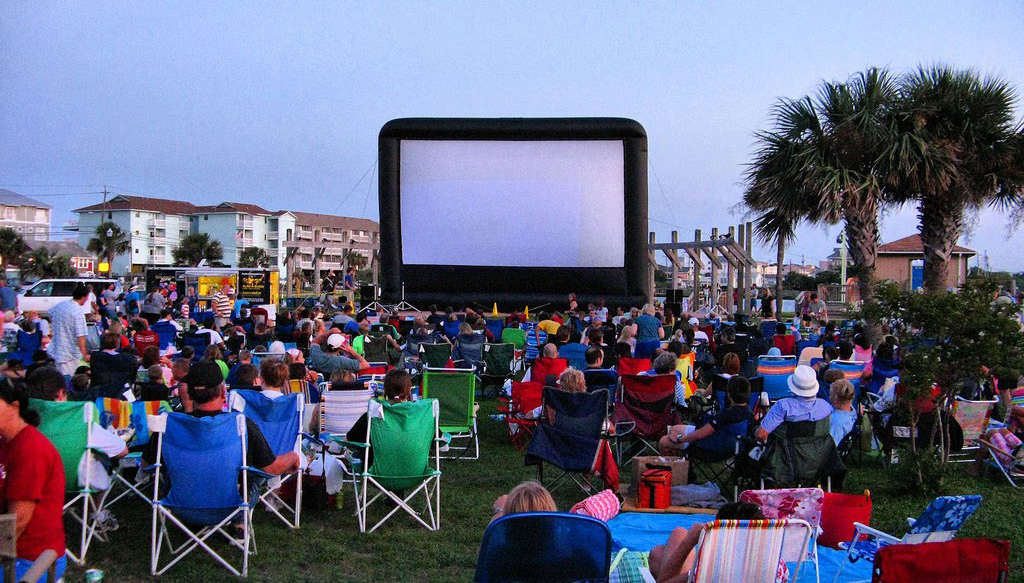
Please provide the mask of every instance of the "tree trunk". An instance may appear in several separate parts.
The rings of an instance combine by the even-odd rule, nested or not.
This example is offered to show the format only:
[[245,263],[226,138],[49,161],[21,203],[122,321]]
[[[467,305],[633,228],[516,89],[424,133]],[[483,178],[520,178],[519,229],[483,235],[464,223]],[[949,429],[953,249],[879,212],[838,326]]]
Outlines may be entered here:
[[[847,242],[851,258],[858,271],[858,289],[862,305],[872,301],[874,295],[877,252],[879,236],[878,223],[877,194],[871,191],[866,191],[859,195],[849,197],[844,215]],[[881,336],[880,322],[874,320],[868,321],[865,331],[871,344],[876,346]],[[846,286],[846,281],[840,283]]]
[[776,313],[776,317],[778,321],[782,321],[783,291],[783,278],[782,269],[784,262],[785,241],[780,237],[778,241],[777,254],[777,273],[775,289]]
[[963,226],[964,205],[956,201],[954,196],[937,197],[925,195],[922,200],[919,207],[920,234],[924,249],[923,287],[927,293],[939,293],[947,290],[950,258],[954,247],[962,232]]

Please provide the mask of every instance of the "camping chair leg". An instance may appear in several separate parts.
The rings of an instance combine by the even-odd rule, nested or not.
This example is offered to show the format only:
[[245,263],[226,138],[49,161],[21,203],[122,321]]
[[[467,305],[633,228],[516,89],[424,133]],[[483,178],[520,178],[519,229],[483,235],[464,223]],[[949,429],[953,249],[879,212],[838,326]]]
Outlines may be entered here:
[[838,582],[842,572],[848,562],[851,562],[850,559],[855,545],[860,535],[860,532],[855,532],[854,539],[849,543],[849,547],[846,555],[842,560],[840,566],[832,583],[836,583]]
[[813,546],[813,558],[815,573],[816,583],[820,583],[820,573],[818,553],[817,542],[816,543],[817,536],[812,537],[811,543]]

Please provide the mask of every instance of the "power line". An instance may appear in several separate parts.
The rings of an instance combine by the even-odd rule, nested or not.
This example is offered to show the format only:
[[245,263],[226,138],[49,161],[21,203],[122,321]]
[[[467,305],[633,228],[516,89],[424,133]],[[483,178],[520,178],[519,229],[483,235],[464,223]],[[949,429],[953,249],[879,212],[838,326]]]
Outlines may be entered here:
[[361,218],[365,218],[366,214],[366,208],[370,194],[371,189],[373,181],[373,179],[376,174],[377,161],[375,160],[372,168],[372,172],[370,178],[367,182],[367,190],[362,211],[360,215]]
[[34,185],[24,184],[0,184],[0,187],[11,188],[89,188],[103,186],[99,184],[84,184],[80,185],[62,184]]
[[371,165],[361,177],[346,196],[341,200],[332,213],[332,214],[336,214],[338,211],[351,195],[358,187],[370,172],[375,169],[377,162],[375,158]]

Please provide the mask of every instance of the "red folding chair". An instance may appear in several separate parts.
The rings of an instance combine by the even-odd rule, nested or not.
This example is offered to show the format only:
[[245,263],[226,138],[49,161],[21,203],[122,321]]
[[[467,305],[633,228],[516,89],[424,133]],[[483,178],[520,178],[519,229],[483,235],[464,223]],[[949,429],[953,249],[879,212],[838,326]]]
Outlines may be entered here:
[[783,356],[796,356],[796,340],[795,336],[788,334],[785,335],[775,335],[773,338],[773,346],[779,349]]
[[620,377],[631,375],[637,375],[651,370],[652,365],[650,359],[641,358],[623,357],[619,359],[616,369]]
[[523,416],[542,405],[543,383],[535,381],[527,382],[513,382],[510,396],[501,398],[506,403],[498,408],[505,416],[508,425],[509,441],[517,450],[522,451],[529,442],[533,434],[533,430],[538,421],[537,419],[524,419]]
[[999,583],[1007,580],[1009,572],[1009,542],[989,539],[960,539],[944,542],[935,542],[916,544],[888,545],[879,550],[875,557],[872,583],[914,583],[924,581],[931,583]]
[[666,434],[668,427],[678,422],[674,406],[677,376],[673,373],[664,375],[633,375],[621,376],[621,393],[615,405],[612,417],[616,430],[616,438],[620,464],[624,461],[621,457],[621,441],[625,436],[642,443],[638,454],[650,449],[656,455],[660,454],[656,443]]
[[548,383],[547,380],[552,375],[556,381],[562,372],[569,367],[568,359],[562,358],[551,358],[539,357],[534,362],[531,373],[531,381],[539,382],[543,385],[554,386],[554,382]]

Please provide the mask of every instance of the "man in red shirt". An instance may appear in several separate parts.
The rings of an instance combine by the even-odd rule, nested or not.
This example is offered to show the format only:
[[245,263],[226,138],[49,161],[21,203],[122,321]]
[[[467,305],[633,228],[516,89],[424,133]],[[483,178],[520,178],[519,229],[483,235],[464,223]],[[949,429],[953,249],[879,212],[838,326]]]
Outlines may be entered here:
[[28,408],[27,392],[6,379],[0,382],[0,512],[16,514],[16,577],[20,579],[44,550],[54,550],[58,555],[56,566],[57,579],[62,577],[66,566],[64,525],[62,519],[65,481],[62,463],[57,450],[35,427],[39,422],[38,413]]

